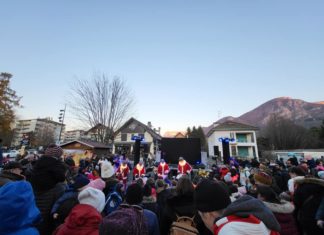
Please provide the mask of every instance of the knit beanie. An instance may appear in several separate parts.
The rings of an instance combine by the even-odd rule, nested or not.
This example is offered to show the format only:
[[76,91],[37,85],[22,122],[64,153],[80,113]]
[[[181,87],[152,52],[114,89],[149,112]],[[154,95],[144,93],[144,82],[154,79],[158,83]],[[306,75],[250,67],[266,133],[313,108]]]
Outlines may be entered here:
[[79,189],[83,187],[88,185],[90,182],[91,181],[87,178],[88,177],[82,174],[78,174],[76,177],[75,175],[74,182],[72,185],[74,188],[75,189]]
[[91,181],[90,182],[88,186],[99,190],[102,191],[103,191],[103,190],[106,186],[105,180],[104,182],[101,178],[96,179]]
[[131,205],[137,205],[141,203],[142,203],[143,197],[143,191],[140,185],[138,184],[132,184],[127,188],[126,195],[126,202]]
[[45,155],[48,156],[59,158],[63,155],[63,149],[61,147],[54,144],[50,144],[52,145],[49,145],[47,149],[45,151]]
[[254,178],[256,182],[256,185],[259,181],[259,183],[270,186],[272,185],[272,177],[268,174],[262,171],[259,172],[254,174]]
[[203,212],[209,212],[221,210],[226,208],[231,202],[228,190],[226,189],[224,185],[218,182],[206,179],[202,181],[197,185],[197,186],[194,193],[194,199],[196,207],[197,210]]
[[80,204],[85,204],[89,205],[93,207],[100,213],[103,211],[105,204],[105,196],[103,192],[97,189],[96,189],[89,187],[80,192],[78,196],[78,201],[79,199]]
[[142,212],[136,209],[131,207],[127,208],[120,207],[119,209],[111,213],[104,218],[99,228],[99,234],[126,235],[144,235],[148,234],[148,228],[146,223]]

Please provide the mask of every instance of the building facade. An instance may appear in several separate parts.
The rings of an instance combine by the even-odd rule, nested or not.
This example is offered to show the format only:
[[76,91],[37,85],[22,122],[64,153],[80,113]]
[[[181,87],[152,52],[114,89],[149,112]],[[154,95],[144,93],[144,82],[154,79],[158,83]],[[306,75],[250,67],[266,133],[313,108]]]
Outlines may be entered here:
[[26,141],[30,139],[31,135],[36,136],[46,132],[52,135],[53,135],[53,139],[55,143],[56,143],[60,142],[58,141],[64,139],[65,125],[61,123],[53,121],[51,118],[39,118],[35,119],[19,120],[16,124],[16,125],[14,129],[14,135],[13,140],[11,145],[14,146],[20,146],[22,143],[22,141],[26,140]]
[[69,131],[66,131],[64,134],[64,143],[67,143],[68,142],[82,139],[85,133],[85,131],[83,130],[73,130]]
[[135,141],[131,139],[135,136],[138,136],[142,138],[141,145],[141,157],[154,157],[157,149],[159,145],[162,138],[160,135],[153,130],[150,122],[146,125],[133,118],[131,118],[120,128],[115,132],[115,135],[113,147],[113,152],[117,154],[125,154],[131,158],[134,150],[134,145]]
[[229,155],[235,157],[242,158],[242,159],[246,158],[250,159],[255,158],[259,159],[257,143],[256,132],[259,128],[241,123],[231,121],[227,121],[223,123],[214,123],[211,129],[206,133],[206,137],[208,141],[208,151],[210,156],[220,157],[222,158],[224,154],[224,150],[222,140],[227,138],[229,141]]

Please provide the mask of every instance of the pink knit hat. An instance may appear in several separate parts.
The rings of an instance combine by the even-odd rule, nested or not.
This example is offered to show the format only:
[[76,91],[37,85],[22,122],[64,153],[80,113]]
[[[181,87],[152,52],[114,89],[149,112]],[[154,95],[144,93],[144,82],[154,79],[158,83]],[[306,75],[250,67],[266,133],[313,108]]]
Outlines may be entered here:
[[104,182],[102,179],[98,178],[98,179],[90,181],[90,184],[89,182],[88,187],[90,187],[103,191],[103,190],[106,186],[105,180]]

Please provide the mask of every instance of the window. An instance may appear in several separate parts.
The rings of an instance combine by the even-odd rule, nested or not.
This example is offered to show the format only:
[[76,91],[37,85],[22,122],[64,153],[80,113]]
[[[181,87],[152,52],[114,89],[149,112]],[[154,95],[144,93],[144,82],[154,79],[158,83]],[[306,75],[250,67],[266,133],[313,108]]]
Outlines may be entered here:
[[138,134],[138,136],[142,138],[143,140],[144,138],[144,134]]
[[247,139],[247,135],[245,134],[236,134],[237,140],[237,142],[242,143],[247,143],[248,142]]
[[231,146],[231,154],[232,156],[236,156],[237,154],[236,146]]
[[121,136],[121,141],[127,141],[127,133],[122,133]]

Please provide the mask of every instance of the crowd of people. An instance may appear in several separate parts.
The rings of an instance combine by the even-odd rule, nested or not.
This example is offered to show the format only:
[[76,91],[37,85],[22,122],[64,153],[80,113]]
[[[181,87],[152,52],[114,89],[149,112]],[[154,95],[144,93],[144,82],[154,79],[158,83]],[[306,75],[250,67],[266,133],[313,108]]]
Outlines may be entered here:
[[204,235],[219,234],[239,235],[243,234],[256,235],[270,234],[293,235],[315,235],[324,234],[324,168],[322,160],[307,159],[298,162],[296,158],[291,158],[286,162],[281,161],[260,163],[256,160],[241,160],[231,159],[228,164],[214,164],[209,171],[203,170],[196,172],[184,157],[180,157],[176,176],[172,177],[171,168],[163,158],[153,168],[147,169],[144,162],[140,161],[133,166],[128,160],[122,157],[96,157],[83,159],[76,163],[72,157],[63,157],[63,150],[54,144],[49,146],[41,156],[29,156],[5,164],[0,174],[0,235],[37,235],[74,235],[96,235],[137,235],[200,234]]

